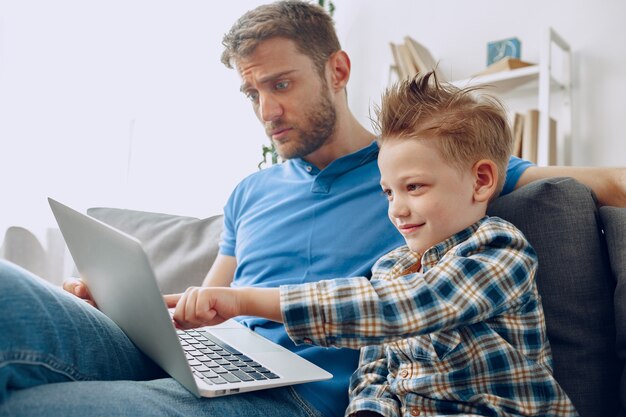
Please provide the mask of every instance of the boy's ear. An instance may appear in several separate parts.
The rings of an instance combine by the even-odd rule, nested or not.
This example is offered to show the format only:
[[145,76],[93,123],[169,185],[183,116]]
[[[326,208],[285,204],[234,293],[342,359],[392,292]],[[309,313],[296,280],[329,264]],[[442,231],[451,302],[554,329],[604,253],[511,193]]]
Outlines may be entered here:
[[330,73],[330,86],[333,92],[337,92],[344,89],[346,86],[350,77],[351,65],[350,59],[345,51],[340,50],[331,55],[327,63]]
[[472,169],[472,173],[475,181],[474,188],[474,200],[477,202],[488,202],[496,190],[498,181],[498,169],[496,165],[492,160],[484,159],[475,163]]

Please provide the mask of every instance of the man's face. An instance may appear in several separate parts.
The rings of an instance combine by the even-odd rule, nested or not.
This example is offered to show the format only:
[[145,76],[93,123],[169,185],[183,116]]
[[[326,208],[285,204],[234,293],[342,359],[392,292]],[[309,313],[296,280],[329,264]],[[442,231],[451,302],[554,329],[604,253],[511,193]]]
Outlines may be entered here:
[[328,141],[334,130],[336,119],[336,110],[325,79],[321,78],[311,59],[297,51],[295,42],[282,38],[272,38],[260,43],[251,55],[237,61],[236,66],[242,78],[241,91],[251,100],[255,113],[264,126],[266,133],[273,143],[278,154],[285,159],[305,157],[318,149]]
[[429,248],[468,227],[480,219],[484,214],[484,209],[474,201],[475,181],[470,168],[462,172],[444,161],[435,145],[428,140],[402,139],[392,139],[385,142],[380,149],[378,160],[381,176],[381,186],[389,201],[388,215],[392,222],[404,237],[409,248],[413,251],[422,254]]

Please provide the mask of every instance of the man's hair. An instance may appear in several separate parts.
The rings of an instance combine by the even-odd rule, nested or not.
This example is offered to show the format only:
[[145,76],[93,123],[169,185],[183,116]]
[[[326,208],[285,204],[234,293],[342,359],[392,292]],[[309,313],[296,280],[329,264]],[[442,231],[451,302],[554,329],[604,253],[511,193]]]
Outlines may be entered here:
[[381,146],[388,140],[402,139],[431,140],[436,144],[443,159],[451,165],[463,170],[471,168],[473,164],[482,159],[492,160],[498,168],[498,186],[494,198],[500,193],[504,184],[507,166],[511,153],[513,140],[505,109],[499,100],[486,94],[475,95],[476,88],[460,89],[451,84],[439,82],[435,73],[432,71],[421,76],[402,81],[387,89],[383,95],[380,108],[375,109],[377,120],[373,121],[379,132],[378,142]]
[[228,68],[232,68],[237,59],[248,56],[253,53],[259,43],[272,38],[284,38],[294,41],[299,52],[311,58],[318,72],[323,75],[326,62],[331,55],[341,49],[330,15],[320,6],[302,1],[286,0],[260,6],[247,12],[235,22],[229,32],[225,34],[222,42],[225,48],[220,59]]

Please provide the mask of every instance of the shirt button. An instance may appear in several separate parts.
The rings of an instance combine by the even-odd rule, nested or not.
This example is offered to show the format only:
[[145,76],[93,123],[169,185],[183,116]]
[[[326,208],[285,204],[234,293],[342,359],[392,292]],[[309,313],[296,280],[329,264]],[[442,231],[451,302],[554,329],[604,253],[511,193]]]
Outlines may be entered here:
[[408,370],[404,370],[400,372],[400,376],[403,378],[405,378],[409,375],[409,371]]
[[307,165],[305,169],[306,169],[306,171],[310,173],[312,171],[312,167],[309,165]]
[[420,414],[420,410],[418,408],[412,407],[410,410],[410,414],[413,416],[419,416]]

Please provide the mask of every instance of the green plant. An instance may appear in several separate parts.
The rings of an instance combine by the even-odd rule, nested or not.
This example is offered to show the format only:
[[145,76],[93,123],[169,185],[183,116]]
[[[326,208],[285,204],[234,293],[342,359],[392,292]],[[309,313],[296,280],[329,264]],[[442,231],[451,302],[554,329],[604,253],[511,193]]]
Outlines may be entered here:
[[[258,169],[263,169],[268,163],[270,161],[269,165],[273,165],[281,161],[272,142],[268,145],[262,145],[262,159],[258,165]],[[335,9],[334,1],[318,0],[319,6],[325,9],[331,17],[333,16]]]

